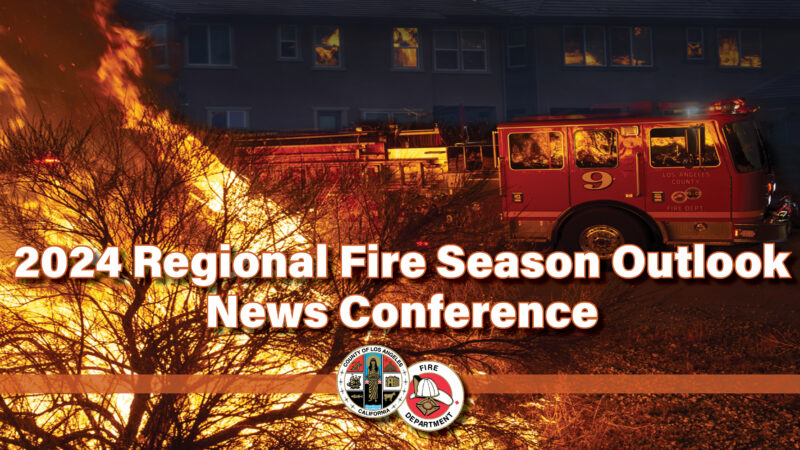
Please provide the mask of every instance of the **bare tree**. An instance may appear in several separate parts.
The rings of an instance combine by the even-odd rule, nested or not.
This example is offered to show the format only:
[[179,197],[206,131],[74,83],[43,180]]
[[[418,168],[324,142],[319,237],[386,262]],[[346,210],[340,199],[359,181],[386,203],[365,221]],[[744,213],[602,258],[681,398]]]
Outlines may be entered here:
[[[347,280],[337,277],[336,248],[344,244],[378,242],[384,250],[430,252],[445,241],[479,245],[494,224],[471,212],[486,190],[480,183],[468,183],[442,190],[388,188],[387,180],[365,178],[358,166],[337,166],[335,178],[324,172],[303,186],[283,178],[255,176],[248,181],[227,169],[220,156],[231,153],[226,138],[178,127],[157,127],[157,120],[142,120],[138,127],[120,128],[122,114],[106,107],[91,126],[29,119],[21,129],[8,130],[0,149],[0,213],[3,230],[14,245],[106,248],[116,245],[123,256],[121,278],[38,280],[22,283],[13,279],[13,263],[4,268],[0,282],[0,372],[5,373],[110,374],[331,374],[347,352],[365,342],[386,344],[412,359],[435,357],[450,363],[464,373],[525,367],[524,352],[536,343],[531,334],[445,331],[426,334],[423,342],[419,332],[374,329],[352,330],[340,325],[334,316],[343,297],[357,293],[377,301],[425,301],[432,292],[449,290],[454,296],[480,296],[501,288],[472,283],[456,284],[460,292],[432,277],[410,282],[366,278],[362,272]],[[75,448],[93,445],[105,448],[202,448],[238,445],[263,445],[288,448],[323,447],[351,440],[367,445],[428,443],[398,420],[372,423],[349,414],[334,395],[135,394],[131,395],[16,395],[0,397],[0,440],[8,445]],[[166,252],[215,251],[221,243],[230,243],[235,251],[302,251],[319,242],[330,245],[331,278],[327,280],[223,279],[207,289],[183,280],[132,277],[130,256],[135,245],[154,245]],[[332,313],[330,325],[324,329],[207,329],[206,296],[235,294],[253,301],[299,302],[324,301]],[[437,438],[438,443],[530,442],[530,431],[522,406],[507,416],[489,401],[473,405],[461,425]]]

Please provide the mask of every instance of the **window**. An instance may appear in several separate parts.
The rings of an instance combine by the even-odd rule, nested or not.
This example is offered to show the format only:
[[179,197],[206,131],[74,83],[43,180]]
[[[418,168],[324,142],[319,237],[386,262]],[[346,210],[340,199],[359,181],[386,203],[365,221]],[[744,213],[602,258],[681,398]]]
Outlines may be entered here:
[[459,31],[451,30],[439,30],[434,33],[434,65],[436,70],[443,71],[487,71],[486,39],[483,31],[463,30]]
[[536,132],[534,133],[513,133],[509,135],[510,163],[512,169],[558,169],[563,168],[564,163],[563,152],[563,135],[559,132]]
[[703,28],[699,27],[688,27],[686,30],[686,39],[687,43],[686,50],[686,58],[689,60],[700,60],[704,59],[704,37]]
[[599,129],[595,130],[579,130],[574,133],[574,148],[577,168],[607,168],[616,167],[618,162],[618,156],[617,131],[608,129]]
[[279,59],[286,60],[295,60],[299,59],[298,31],[296,25],[281,25],[278,30],[279,36]]
[[652,66],[652,50],[651,31],[649,27],[612,27],[610,33],[610,40],[611,66]]
[[462,67],[464,71],[485,71],[487,67],[486,54],[486,43],[485,34],[481,31],[462,31],[461,34]]
[[379,112],[363,112],[363,118],[365,121],[388,122],[391,117],[391,112]]
[[458,42],[458,31],[436,31],[434,34],[434,50],[435,66],[436,70],[459,70]]
[[150,42],[149,43],[148,53],[151,61],[156,67],[166,67],[168,64],[167,30],[167,28],[165,23],[145,24],[144,32],[148,37]]
[[188,28],[188,65],[232,65],[230,30],[228,25],[190,25]]
[[340,29],[337,27],[316,27],[314,30],[314,66],[319,67],[329,67],[336,68],[341,67],[341,48]]
[[605,32],[603,27],[595,26],[569,26],[564,28],[564,41],[563,45],[564,57],[564,64],[570,66],[606,66],[605,49]]
[[[690,128],[653,128],[650,133],[650,163],[652,167],[661,168],[679,167],[714,166],[719,165],[719,158],[715,147],[709,136],[704,131],[704,127],[694,127]],[[702,141],[704,143],[702,147],[698,144]]]
[[210,127],[229,129],[246,129],[249,125],[249,111],[245,109],[223,108],[209,108],[208,113],[208,119]]
[[385,122],[392,122],[402,124],[409,123],[413,123],[417,121],[417,117],[420,113],[418,111],[402,110],[376,110],[372,111],[364,111],[362,115],[364,121]]
[[509,68],[522,67],[526,66],[526,36],[524,28],[516,28],[508,30],[507,35],[507,63]]
[[434,105],[433,110],[433,121],[440,124],[455,125],[463,126],[469,124],[477,124],[481,123],[488,124],[495,124],[497,115],[495,106],[463,106]]
[[761,35],[759,31],[755,30],[742,30],[724,29],[718,31],[718,45],[719,63],[721,67],[759,68],[762,67],[761,53],[762,51]]
[[737,172],[750,172],[760,170],[766,165],[766,159],[760,137],[753,121],[741,121],[725,124],[722,129],[729,147]]
[[346,121],[346,114],[345,109],[329,108],[319,108],[315,110],[315,127],[320,130],[337,130],[342,129]]
[[420,67],[419,52],[419,43],[418,28],[393,28],[393,65],[395,68],[416,69]]

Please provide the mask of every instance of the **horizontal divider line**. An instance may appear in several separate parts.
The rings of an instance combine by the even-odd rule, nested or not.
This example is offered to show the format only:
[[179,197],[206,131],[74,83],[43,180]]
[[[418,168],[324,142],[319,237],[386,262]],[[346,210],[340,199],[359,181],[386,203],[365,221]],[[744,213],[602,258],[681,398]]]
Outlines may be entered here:
[[[552,393],[575,394],[800,394],[800,375],[790,374],[650,374],[644,375],[622,374],[505,374],[501,375],[466,375],[461,377],[469,394],[548,394]],[[0,394],[72,394],[83,393],[106,394],[140,393],[169,394],[201,393],[212,394],[282,394],[303,393],[336,394],[336,374],[320,375],[113,375],[99,374],[74,375],[54,374],[2,374],[0,378]]]

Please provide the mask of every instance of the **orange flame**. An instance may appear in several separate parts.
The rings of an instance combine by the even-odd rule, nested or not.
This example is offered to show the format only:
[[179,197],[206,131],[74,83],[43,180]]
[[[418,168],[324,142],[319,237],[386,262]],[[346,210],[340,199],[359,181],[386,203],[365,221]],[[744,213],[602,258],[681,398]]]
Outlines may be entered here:
[[703,47],[701,43],[697,43],[689,42],[687,45],[687,56],[690,58],[703,58]]
[[724,37],[720,36],[719,41],[719,51],[720,65],[723,66],[733,66],[731,67],[739,66],[739,54],[738,41],[735,36]]
[[395,67],[418,67],[418,28],[394,28],[393,33],[393,42],[395,58]]
[[330,33],[324,36],[320,40],[320,44],[314,47],[316,58],[315,64],[322,66],[339,66],[339,58],[340,36],[339,28],[333,28]]
[[[143,62],[140,51],[147,39],[130,29],[112,24],[107,20],[112,10],[113,0],[98,0],[95,4],[94,19],[107,39],[107,48],[101,58],[96,77],[105,94],[119,102],[125,114],[125,128],[143,131],[150,129],[163,130],[171,135],[187,135],[178,151],[187,167],[198,162],[191,156],[200,152],[208,157],[212,154],[199,139],[190,133],[181,125],[172,122],[167,111],[158,112],[141,100],[141,91],[130,76],[138,77],[142,76]],[[224,166],[218,159],[212,157],[210,162],[204,157],[204,167],[190,167],[198,173],[205,174],[194,185],[205,196],[201,200],[212,213],[223,211],[223,200],[228,207],[241,212],[234,227],[239,231],[252,229],[248,224],[256,224],[271,220],[266,211],[278,212],[280,208],[273,202],[255,200],[248,197],[249,183]],[[303,237],[295,233],[296,225],[292,219],[286,219],[277,225],[277,234],[257,236],[249,246],[243,242],[228,242],[238,248],[256,250],[279,250],[287,245],[302,245],[305,241]],[[233,233],[246,241],[248,233]]]
[[20,116],[25,112],[26,106],[26,102],[23,93],[23,88],[22,81],[18,75],[6,62],[1,56],[0,59],[0,92],[11,99],[7,102],[13,110],[12,119],[10,119],[9,124],[12,128],[16,127],[19,128],[23,126],[23,122]]

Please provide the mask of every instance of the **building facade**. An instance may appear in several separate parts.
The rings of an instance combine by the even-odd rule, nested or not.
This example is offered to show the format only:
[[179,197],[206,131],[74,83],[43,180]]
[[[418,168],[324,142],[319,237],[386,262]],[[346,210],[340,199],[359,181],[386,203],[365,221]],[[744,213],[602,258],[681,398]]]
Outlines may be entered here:
[[173,80],[171,92],[176,108],[189,120],[218,127],[263,130],[340,129],[361,121],[428,122],[462,123],[477,122],[494,123],[505,118],[503,27],[485,18],[504,14],[494,8],[471,2],[448,13],[438,9],[410,10],[393,16],[392,10],[375,11],[372,17],[356,17],[345,8],[332,11],[338,15],[322,17],[318,11],[278,6],[261,14],[247,14],[248,10],[231,10],[222,5],[216,11],[199,10],[168,2],[138,3],[138,9],[127,2],[125,11],[132,21],[149,36],[151,63]]
[[353,1],[340,3],[315,1],[274,3],[269,1],[207,2],[184,0],[123,0],[123,13],[151,37],[150,52],[153,65],[171,76],[175,107],[190,120],[213,126],[261,130],[329,129],[346,127],[361,121],[492,123],[526,115],[625,110],[637,102],[694,102],[701,104],[725,98],[757,95],[757,88],[800,68],[800,59],[794,49],[800,42],[800,8],[788,0],[695,2],[564,1],[542,0],[427,1],[392,5]]

